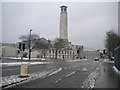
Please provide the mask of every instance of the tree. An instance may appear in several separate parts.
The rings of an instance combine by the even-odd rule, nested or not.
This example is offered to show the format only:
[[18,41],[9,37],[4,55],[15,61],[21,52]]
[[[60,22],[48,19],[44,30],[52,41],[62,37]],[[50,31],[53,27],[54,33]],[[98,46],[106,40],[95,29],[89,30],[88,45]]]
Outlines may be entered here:
[[39,50],[40,53],[41,51],[41,54],[45,57],[46,57],[47,49],[48,51],[51,46],[51,41],[44,38],[40,38],[37,42],[36,40],[35,47],[34,49]]
[[106,33],[105,46],[107,50],[109,53],[110,55],[110,51],[114,57],[114,49],[118,47],[120,44],[120,38],[117,33],[116,33],[112,30],[110,30],[110,31]]
[[53,41],[52,45],[55,50],[55,57],[57,60],[57,54],[58,50],[64,48],[68,45],[68,41],[67,41],[63,39],[57,38]]
[[[21,40],[23,40],[21,41],[26,43],[26,47],[29,48],[29,44],[30,36],[29,34],[25,35],[20,35],[19,38]],[[40,39],[40,36],[37,34],[31,34],[31,39],[33,46],[34,49],[36,41]]]
[[[33,45],[32,49],[34,50],[38,50],[41,54],[42,52],[42,54],[45,58],[47,50],[49,49],[51,45],[51,41],[44,38],[42,37],[41,39],[40,36],[37,34],[32,34],[31,36],[31,40]],[[30,36],[28,35],[22,35],[18,38],[20,39],[24,42],[26,43],[27,47],[28,48],[29,48],[29,44]]]

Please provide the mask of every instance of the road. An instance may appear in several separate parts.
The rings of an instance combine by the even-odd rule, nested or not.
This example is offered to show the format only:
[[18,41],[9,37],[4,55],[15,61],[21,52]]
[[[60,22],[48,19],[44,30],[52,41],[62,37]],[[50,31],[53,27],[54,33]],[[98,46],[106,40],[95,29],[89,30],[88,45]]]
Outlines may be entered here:
[[[50,76],[46,76],[45,78],[40,78],[33,81],[30,81],[25,84],[24,83],[20,85],[18,85],[12,88],[80,88],[85,79],[90,75],[90,73],[94,71],[99,65],[99,63],[95,62],[93,61],[95,60],[84,60],[80,61],[76,60],[77,61],[67,60],[69,61],[63,60],[48,60],[45,62],[53,62],[49,64],[39,65],[35,65],[29,66],[29,73],[40,72],[44,71],[48,71],[52,69],[57,68],[57,69],[61,68],[63,69],[59,72],[55,74]],[[12,66],[6,67],[6,66],[2,68],[3,72],[2,70],[2,76],[16,75],[19,74],[20,70],[20,66]]]

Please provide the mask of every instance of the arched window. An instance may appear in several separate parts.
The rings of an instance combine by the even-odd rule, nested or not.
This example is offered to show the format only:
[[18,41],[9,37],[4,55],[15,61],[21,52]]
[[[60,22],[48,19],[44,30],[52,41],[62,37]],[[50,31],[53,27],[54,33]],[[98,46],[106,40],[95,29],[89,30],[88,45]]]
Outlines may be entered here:
[[49,53],[51,53],[51,50],[49,50]]
[[59,55],[61,51],[59,49]]
[[63,51],[62,49],[62,53],[63,55]]
[[61,11],[63,11],[63,8],[61,8]]
[[64,11],[66,11],[66,8],[64,8]]
[[53,53],[54,55],[54,51],[53,49]]

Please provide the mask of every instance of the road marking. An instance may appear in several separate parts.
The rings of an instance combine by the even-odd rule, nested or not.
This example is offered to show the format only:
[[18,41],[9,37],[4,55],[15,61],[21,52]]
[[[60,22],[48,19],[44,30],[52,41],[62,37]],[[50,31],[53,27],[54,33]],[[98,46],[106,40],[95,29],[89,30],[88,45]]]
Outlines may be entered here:
[[59,79],[54,83],[57,83],[63,79]]
[[50,76],[59,72],[63,69],[61,68],[59,68],[59,69],[49,74],[48,76]]
[[77,65],[75,66],[72,67],[75,68],[79,66],[80,65]]
[[67,69],[65,66],[64,69]]
[[74,74],[75,72],[74,70],[73,72],[65,76],[68,77]]
[[83,71],[87,71],[89,69],[86,69],[86,67],[81,70]]
[[56,66],[50,66],[47,68],[54,68]]

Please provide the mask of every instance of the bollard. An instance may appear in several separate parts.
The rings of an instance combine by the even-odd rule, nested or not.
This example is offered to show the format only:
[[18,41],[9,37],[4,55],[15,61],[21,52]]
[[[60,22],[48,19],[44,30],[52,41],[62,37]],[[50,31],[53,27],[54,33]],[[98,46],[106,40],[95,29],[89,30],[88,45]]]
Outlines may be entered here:
[[19,77],[29,77],[28,72],[28,64],[21,64],[21,68]]

